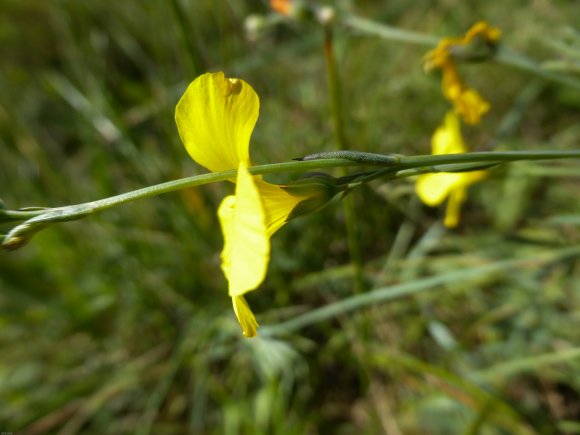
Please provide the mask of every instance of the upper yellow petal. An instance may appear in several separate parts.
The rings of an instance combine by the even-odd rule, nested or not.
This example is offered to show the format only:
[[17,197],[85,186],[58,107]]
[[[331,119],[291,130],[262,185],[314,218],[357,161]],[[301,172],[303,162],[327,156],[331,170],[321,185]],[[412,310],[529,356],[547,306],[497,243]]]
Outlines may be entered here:
[[214,172],[237,169],[240,162],[250,166],[249,149],[249,140],[258,117],[259,109],[259,98],[251,86],[241,79],[226,78],[223,72],[204,74],[193,81],[189,86],[177,105],[175,117],[180,136],[190,156],[199,164]]
[[224,237],[224,247],[222,253],[222,268],[229,283],[229,293],[232,297],[242,295],[247,292],[255,289],[261,284],[265,277],[269,260],[270,246],[266,223],[265,210],[254,178],[249,172],[243,162],[239,164],[235,196],[229,196],[225,198],[219,208],[218,213]]
[[446,113],[443,124],[437,128],[432,137],[432,154],[436,155],[443,154],[447,154],[462,153],[466,152],[466,148],[462,138],[460,122],[457,116],[454,112],[450,111]]

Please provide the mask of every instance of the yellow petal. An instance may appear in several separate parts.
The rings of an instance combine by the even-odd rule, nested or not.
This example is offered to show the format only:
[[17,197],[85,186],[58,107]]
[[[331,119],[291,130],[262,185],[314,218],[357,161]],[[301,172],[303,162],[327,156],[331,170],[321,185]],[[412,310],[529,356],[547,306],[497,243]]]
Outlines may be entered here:
[[490,42],[496,42],[500,39],[501,35],[501,30],[488,24],[487,22],[483,21],[479,21],[472,26],[467,32],[463,39],[463,44],[467,44],[471,42],[474,38],[478,36]]
[[473,89],[466,87],[460,78],[455,64],[450,62],[443,66],[443,71],[442,88],[444,96],[453,103],[454,108],[457,113],[462,116],[465,122],[472,125],[479,123],[482,116],[488,111],[490,107],[489,103],[482,98],[478,92]]
[[225,198],[219,208],[218,213],[224,237],[224,248],[222,252],[222,269],[229,283],[229,293],[232,297],[241,295],[256,288],[261,284],[265,277],[269,260],[270,245],[267,231],[264,207],[254,180],[244,163],[239,164],[235,196],[229,196]]
[[448,228],[454,228],[458,225],[459,221],[461,206],[466,198],[466,187],[460,187],[453,190],[450,195],[447,203],[445,216],[444,221],[444,225]]
[[443,124],[437,128],[432,137],[432,154],[436,155],[443,154],[464,153],[466,150],[462,137],[459,119],[454,112],[450,111],[445,115]]
[[299,203],[308,198],[308,196],[296,196],[291,194],[281,187],[277,185],[268,183],[260,179],[255,179],[256,184],[260,193],[264,207],[265,213],[265,219],[268,237],[270,237],[286,223],[289,215]]
[[241,326],[243,331],[243,335],[248,338],[257,336],[257,332],[258,324],[253,313],[250,308],[243,296],[236,296],[232,297],[232,301],[235,314]]
[[457,184],[459,177],[463,174],[449,173],[438,173],[434,174],[420,175],[416,184],[416,193],[424,204],[433,207],[439,205],[448,197],[450,193]]
[[490,107],[489,103],[476,91],[470,88],[465,88],[452,100],[456,112],[461,115],[465,122],[472,125],[478,124],[480,121],[482,116],[489,111]]
[[214,172],[236,169],[240,162],[250,166],[249,151],[249,140],[258,117],[259,107],[259,100],[257,95],[250,85],[241,79],[227,79],[222,72],[204,74],[193,81],[189,86],[177,105],[175,117],[181,139],[191,157],[199,164]]

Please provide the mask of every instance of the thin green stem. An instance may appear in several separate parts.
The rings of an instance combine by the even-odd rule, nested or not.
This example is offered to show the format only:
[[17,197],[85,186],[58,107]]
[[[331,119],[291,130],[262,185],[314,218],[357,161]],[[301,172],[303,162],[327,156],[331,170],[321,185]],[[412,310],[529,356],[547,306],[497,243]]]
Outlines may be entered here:
[[390,26],[370,20],[350,15],[345,15],[342,20],[342,24],[352,29],[363,33],[370,34],[381,37],[388,40],[425,46],[428,47],[433,47],[438,44],[439,38],[433,36],[406,30]]
[[[340,78],[336,66],[336,62],[334,54],[333,30],[331,26],[326,26],[324,29],[325,36],[324,43],[324,48],[327,70],[328,84],[330,104],[333,121],[333,126],[336,148],[341,151],[346,149],[346,138],[344,128],[343,113],[340,82]],[[346,197],[343,203],[343,208],[345,219],[349,252],[351,260],[355,268],[355,290],[358,294],[364,290],[363,264],[361,249],[357,234],[358,232],[356,216],[352,197]]]
[[[110,197],[81,204],[45,209],[23,210],[0,210],[0,216],[19,220],[49,214],[56,216],[57,212],[61,217],[72,218],[79,217],[89,212],[96,212],[129,202],[191,187],[234,179],[237,174],[237,170],[230,170],[221,172],[202,174],[166,182]],[[254,166],[248,169],[253,175],[262,175],[274,173],[295,172],[346,166],[360,166],[360,163],[341,159],[330,159],[326,160],[296,161]]]
[[401,156],[396,169],[400,170],[421,167],[460,163],[477,163],[481,162],[498,163],[528,160],[545,160],[575,158],[580,158],[580,149],[576,150],[561,150],[547,151],[543,150],[533,151],[484,152],[477,152],[458,154],[434,155],[406,156]]
[[[355,159],[344,158],[340,159],[325,157],[322,152],[317,159],[279,163],[250,167],[250,172],[255,175],[285,172],[304,171],[326,168],[369,165],[385,167],[375,172],[382,177],[399,178],[429,172],[440,172],[448,168],[441,165],[464,164],[476,164],[480,163],[484,166],[514,161],[580,158],[580,150],[568,150],[566,151],[522,151],[500,152],[478,152],[461,154],[408,156],[397,155],[394,160],[391,154],[382,160],[374,160],[379,155],[370,154],[366,158],[367,153],[351,153],[360,156]],[[29,219],[11,230],[2,240],[2,247],[9,249],[15,249],[25,243],[32,235],[51,223],[68,221],[132,201],[199,185],[235,179],[237,170],[231,170],[222,172],[198,175],[155,185],[111,197],[85,203],[55,208],[15,210],[0,209],[0,221]],[[375,178],[371,172],[361,179],[366,182]],[[353,184],[358,183],[355,177]]]
[[[43,216],[45,221],[72,219],[81,215],[106,209],[132,201],[191,187],[232,179],[236,178],[237,170],[230,170],[221,172],[198,175],[162,183],[111,197],[80,204],[46,209],[42,208],[19,210],[10,210],[0,209],[0,216],[4,219],[22,220]],[[467,163],[496,163],[561,159],[580,158],[580,149],[578,150],[554,150],[491,152],[477,152],[458,154],[408,156],[399,155],[396,162],[386,163],[382,176],[399,173],[407,169],[435,167],[439,165]],[[255,175],[305,171],[341,167],[365,166],[365,164],[354,160],[335,158],[320,158],[315,160],[295,161],[262,165],[250,167],[249,171]],[[370,176],[363,181],[369,181],[377,177]],[[63,219],[54,219],[57,215]],[[377,167],[377,162],[372,164]]]

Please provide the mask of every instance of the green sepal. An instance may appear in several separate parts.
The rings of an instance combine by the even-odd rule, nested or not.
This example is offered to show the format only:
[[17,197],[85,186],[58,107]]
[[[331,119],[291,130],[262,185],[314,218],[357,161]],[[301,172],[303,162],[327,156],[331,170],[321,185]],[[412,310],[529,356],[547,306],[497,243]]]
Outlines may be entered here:
[[324,173],[306,173],[304,177],[290,184],[281,187],[290,193],[297,196],[306,196],[307,198],[299,203],[297,205],[288,216],[287,220],[292,219],[310,213],[316,212],[322,208],[338,193],[345,190],[346,186],[339,186],[336,178]]

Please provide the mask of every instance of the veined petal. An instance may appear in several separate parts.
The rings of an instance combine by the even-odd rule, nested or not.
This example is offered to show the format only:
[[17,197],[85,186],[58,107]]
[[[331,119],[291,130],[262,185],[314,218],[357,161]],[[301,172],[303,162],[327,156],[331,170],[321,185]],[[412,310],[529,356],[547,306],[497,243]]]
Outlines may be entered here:
[[290,214],[299,203],[308,198],[308,196],[296,196],[291,194],[281,187],[277,185],[266,182],[258,178],[255,181],[264,205],[265,215],[265,219],[268,237],[270,237],[285,224]]
[[235,314],[241,326],[243,331],[243,335],[248,338],[257,336],[257,329],[259,325],[255,318],[255,317],[248,304],[243,296],[233,296],[232,299],[233,306]]
[[256,288],[261,284],[265,277],[269,260],[270,246],[266,223],[266,217],[261,197],[255,182],[244,163],[239,164],[235,196],[229,196],[225,198],[219,208],[218,213],[224,237],[224,248],[222,252],[222,269],[229,283],[229,293],[231,297],[240,296]]
[[259,109],[259,98],[251,86],[243,80],[235,78],[226,78],[223,72],[204,74],[193,81],[189,86],[177,105],[175,117],[181,139],[191,157],[199,164],[214,172],[236,169],[240,162],[250,166],[249,149],[249,140],[258,117]]

